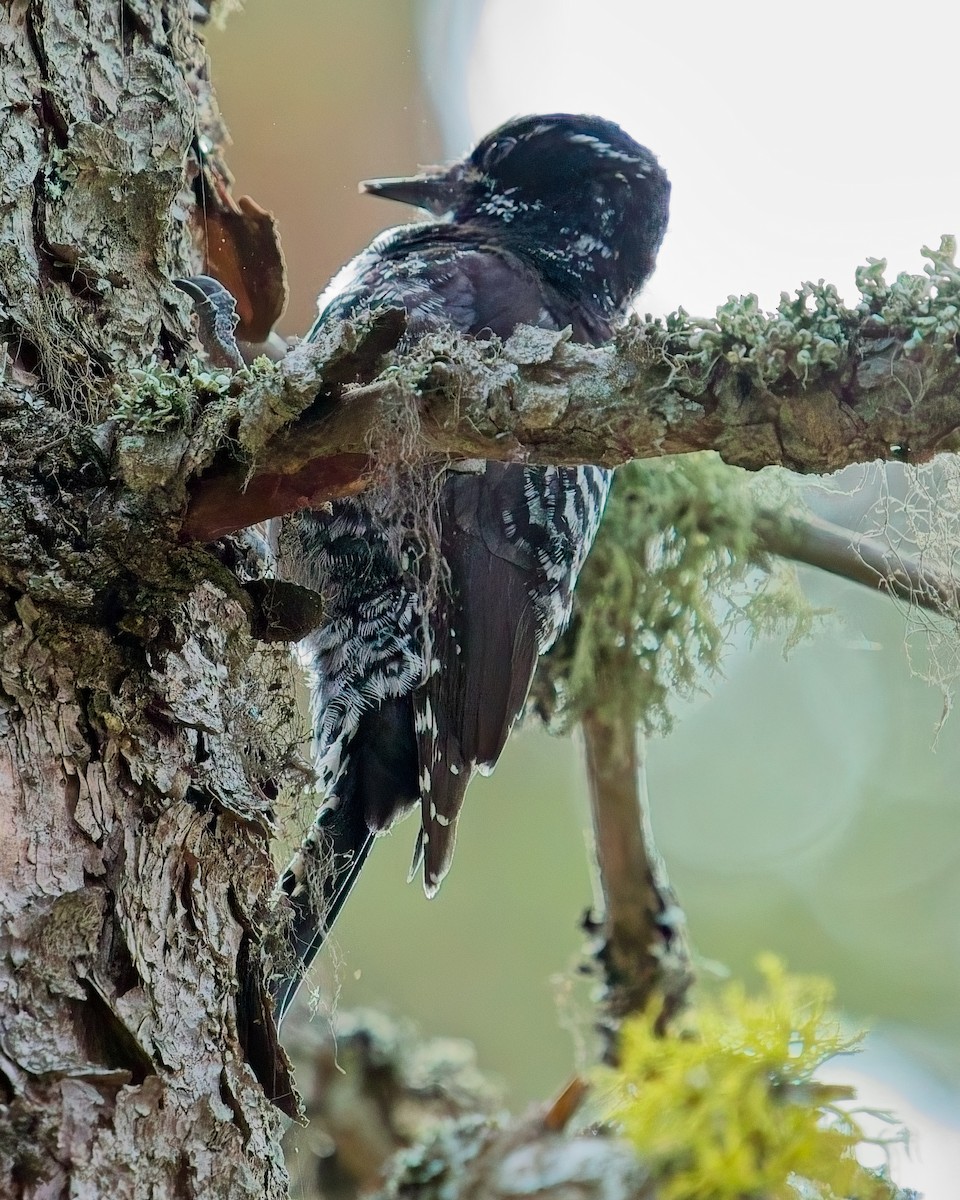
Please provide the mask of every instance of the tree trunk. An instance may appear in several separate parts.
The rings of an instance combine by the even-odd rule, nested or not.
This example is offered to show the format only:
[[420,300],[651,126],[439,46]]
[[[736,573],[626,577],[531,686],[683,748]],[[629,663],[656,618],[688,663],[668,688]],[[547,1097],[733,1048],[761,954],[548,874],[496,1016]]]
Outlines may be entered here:
[[[0,21],[5,103],[0,140],[0,317],[4,344],[0,388],[0,1168],[0,1195],[15,1197],[278,1197],[287,1193],[279,1146],[282,1116],[267,1095],[289,1098],[289,1084],[265,1020],[259,964],[273,874],[268,845],[275,802],[297,770],[286,654],[251,640],[246,594],[214,555],[176,543],[190,405],[170,425],[163,462],[148,457],[135,423],[110,420],[121,396],[135,394],[160,363],[177,369],[190,359],[190,302],[171,280],[202,270],[205,221],[195,198],[225,179],[214,158],[221,134],[208,89],[204,53],[182,0],[9,2]],[[154,386],[147,420],[166,428],[162,386]]]

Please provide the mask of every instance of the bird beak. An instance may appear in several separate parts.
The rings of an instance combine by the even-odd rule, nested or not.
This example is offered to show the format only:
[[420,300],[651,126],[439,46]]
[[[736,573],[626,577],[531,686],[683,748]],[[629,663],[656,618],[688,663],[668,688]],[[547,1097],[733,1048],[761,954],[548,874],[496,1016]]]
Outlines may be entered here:
[[451,212],[455,206],[457,187],[449,174],[445,173],[427,174],[404,178],[390,178],[364,181],[359,185],[361,192],[425,209],[437,216],[442,216]]

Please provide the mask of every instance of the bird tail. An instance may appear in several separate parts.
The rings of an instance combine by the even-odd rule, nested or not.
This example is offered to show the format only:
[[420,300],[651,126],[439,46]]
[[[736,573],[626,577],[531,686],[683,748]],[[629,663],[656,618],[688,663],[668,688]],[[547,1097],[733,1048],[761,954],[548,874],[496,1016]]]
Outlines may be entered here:
[[284,964],[270,984],[274,1002],[275,1019],[278,1027],[292,1003],[310,965],[323,944],[350,892],[371,848],[374,837],[358,808],[342,801],[321,809],[314,824],[281,879],[280,889],[288,897],[293,913],[286,941],[293,960],[292,965]]

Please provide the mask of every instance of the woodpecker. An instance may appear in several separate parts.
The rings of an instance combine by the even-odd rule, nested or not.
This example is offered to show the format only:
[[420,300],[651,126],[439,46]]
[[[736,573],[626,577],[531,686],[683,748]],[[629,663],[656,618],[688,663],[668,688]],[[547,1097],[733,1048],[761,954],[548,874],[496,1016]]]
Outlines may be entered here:
[[[315,822],[280,883],[293,907],[292,939],[298,967],[274,985],[278,1021],[335,919],[377,835],[418,806],[420,829],[411,877],[422,861],[424,890],[433,895],[449,866],[465,791],[474,772],[490,773],[526,699],[538,657],[550,648],[569,621],[574,585],[597,530],[610,483],[610,472],[596,467],[545,467],[475,461],[445,466],[439,479],[433,531],[441,566],[426,587],[423,538],[396,499],[370,492],[300,516],[296,523],[297,557],[325,600],[325,623],[303,643],[310,670],[315,751],[322,801]],[[384,306],[404,309],[408,343],[445,326],[482,338],[508,338],[521,323],[570,332],[575,341],[596,345],[608,340],[652,270],[666,228],[670,185],[655,157],[612,122],[586,115],[550,114],[513,119],[483,138],[471,153],[446,169],[361,184],[363,191],[425,209],[432,219],[387,230],[338,273],[318,301],[319,314],[306,339],[316,339],[327,322]],[[425,492],[429,479],[423,468],[407,485]]]

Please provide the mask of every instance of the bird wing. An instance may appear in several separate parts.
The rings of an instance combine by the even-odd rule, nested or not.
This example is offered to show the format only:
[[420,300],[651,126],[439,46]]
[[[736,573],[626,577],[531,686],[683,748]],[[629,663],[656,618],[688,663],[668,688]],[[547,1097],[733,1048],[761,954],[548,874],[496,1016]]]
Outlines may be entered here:
[[529,690],[538,655],[536,611],[531,597],[532,565],[490,549],[490,522],[502,523],[502,511],[516,502],[517,472],[489,462],[481,473],[449,472],[441,499],[441,547],[449,579],[431,625],[433,669],[425,684],[413,694],[415,729],[419,746],[424,885],[428,895],[434,893],[448,868],[453,851],[458,818],[467,785],[476,770],[488,774],[498,759]]

